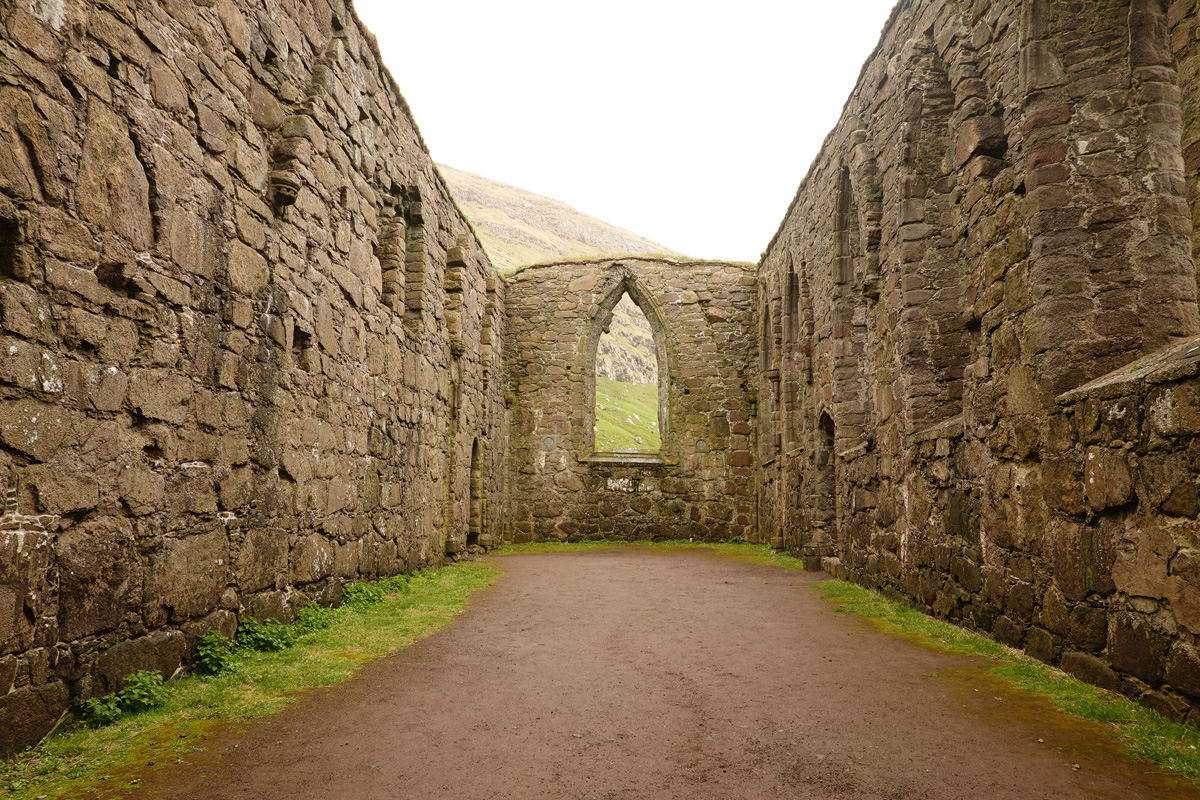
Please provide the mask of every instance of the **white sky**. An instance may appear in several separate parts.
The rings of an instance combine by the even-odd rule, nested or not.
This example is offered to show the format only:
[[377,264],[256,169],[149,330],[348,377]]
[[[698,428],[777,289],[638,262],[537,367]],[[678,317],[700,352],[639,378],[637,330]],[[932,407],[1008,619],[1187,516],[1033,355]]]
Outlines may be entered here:
[[756,261],[778,226],[797,187],[835,121],[890,12],[894,0],[746,0],[724,3],[653,0],[615,0],[589,5],[565,0],[421,0],[354,0],[359,15],[378,38],[385,61],[409,103],[434,160],[566,202],[573,207],[695,257]]

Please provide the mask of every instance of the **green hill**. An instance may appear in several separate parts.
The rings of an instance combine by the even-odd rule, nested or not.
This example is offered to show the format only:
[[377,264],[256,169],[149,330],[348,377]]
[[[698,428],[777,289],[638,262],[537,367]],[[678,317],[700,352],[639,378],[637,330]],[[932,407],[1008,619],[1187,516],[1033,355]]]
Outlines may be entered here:
[[597,376],[596,382],[596,419],[595,446],[597,451],[628,450],[659,451],[661,444],[658,428],[658,386],[654,384],[620,382]]

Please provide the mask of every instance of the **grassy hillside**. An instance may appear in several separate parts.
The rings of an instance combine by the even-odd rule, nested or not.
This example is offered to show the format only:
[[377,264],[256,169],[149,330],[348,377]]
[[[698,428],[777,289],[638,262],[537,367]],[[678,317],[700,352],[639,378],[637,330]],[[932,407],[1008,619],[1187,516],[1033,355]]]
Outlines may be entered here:
[[657,451],[662,447],[658,429],[658,386],[654,384],[620,382],[597,376],[596,383],[596,423],[595,442],[597,451],[624,450]]
[[469,219],[493,264],[503,273],[526,264],[610,255],[636,255],[657,254],[678,257],[683,255],[667,247],[583,213],[559,201],[440,164],[438,168],[460,208]]

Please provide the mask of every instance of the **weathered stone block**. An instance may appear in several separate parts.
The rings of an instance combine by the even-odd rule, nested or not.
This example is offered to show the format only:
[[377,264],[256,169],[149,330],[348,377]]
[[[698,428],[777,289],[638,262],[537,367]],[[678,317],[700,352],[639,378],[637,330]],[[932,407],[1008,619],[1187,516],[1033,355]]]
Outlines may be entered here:
[[23,473],[22,480],[32,487],[37,499],[38,510],[44,513],[58,515],[72,514],[93,509],[99,502],[100,492],[98,483],[90,473],[73,471],[69,466],[59,463],[32,466]]
[[315,582],[330,575],[334,566],[334,549],[325,537],[318,535],[310,535],[302,538],[292,545],[290,553],[290,578],[293,583],[303,584]]
[[1200,652],[1192,645],[1182,641],[1177,641],[1172,646],[1168,657],[1165,675],[1166,682],[1174,689],[1191,698],[1200,698]]
[[1196,387],[1190,384],[1182,384],[1163,388],[1152,392],[1147,399],[1149,407],[1147,417],[1156,433],[1163,436],[1176,436],[1200,433],[1200,399],[1197,398]]
[[1109,448],[1092,447],[1087,450],[1084,469],[1085,491],[1089,504],[1094,511],[1102,511],[1112,507],[1125,505],[1133,499],[1133,485],[1126,454],[1122,451]]
[[139,604],[142,584],[142,570],[130,526],[120,523],[106,524],[102,520],[75,526],[60,534],[55,544],[60,592],[59,632],[64,641],[71,641],[92,634],[116,628],[123,620],[126,610]]
[[1130,595],[1146,597],[1161,597],[1166,590],[1168,565],[1178,548],[1169,531],[1153,521],[1145,521],[1141,526],[1129,526],[1124,537],[1117,543],[1112,575],[1117,589]]
[[958,166],[963,166],[974,156],[986,156],[996,158],[1002,157],[1007,147],[1003,120],[993,116],[979,116],[965,121],[958,129],[955,145],[955,157]]
[[1142,615],[1130,612],[1116,612],[1110,615],[1108,644],[1111,663],[1116,669],[1130,674],[1152,686],[1158,686],[1162,681],[1166,659],[1171,643],[1167,637],[1153,628],[1149,621]]
[[1067,652],[1063,655],[1060,667],[1066,672],[1090,684],[1115,692],[1119,691],[1121,683],[1116,673],[1101,659],[1091,654],[1076,652]]
[[0,441],[12,448],[42,462],[50,461],[68,439],[76,422],[76,413],[62,407],[27,398],[0,402]]
[[189,416],[187,405],[195,389],[193,382],[185,376],[163,369],[138,369],[133,372],[129,387],[129,403],[145,417],[181,425]]
[[187,660],[189,653],[186,636],[180,631],[157,631],[147,636],[123,641],[106,650],[97,660],[95,669],[99,684],[96,688],[96,694],[102,694],[118,690],[126,676],[140,670],[155,670],[167,678]]
[[69,704],[68,687],[59,680],[44,685],[25,687],[0,697],[0,718],[5,720],[6,724],[0,727],[0,752],[13,753],[40,740],[54,725]]
[[227,273],[230,286],[234,291],[246,296],[253,297],[266,288],[270,277],[269,269],[265,258],[240,241],[234,241],[230,245],[227,268]]
[[1177,621],[1191,632],[1200,634],[1200,550],[1186,548],[1178,550],[1170,562],[1170,574],[1160,591],[1170,602]]
[[179,538],[163,539],[161,550],[150,556],[145,603],[150,609],[161,608],[168,618],[173,619],[202,616],[217,607],[221,594],[228,582],[228,543],[224,532],[215,531]]
[[128,126],[101,102],[94,100],[88,104],[87,132],[85,136],[76,199],[81,215],[97,226],[110,229],[122,236],[137,250],[148,250],[154,242],[154,230],[149,201],[149,183],[134,146]]

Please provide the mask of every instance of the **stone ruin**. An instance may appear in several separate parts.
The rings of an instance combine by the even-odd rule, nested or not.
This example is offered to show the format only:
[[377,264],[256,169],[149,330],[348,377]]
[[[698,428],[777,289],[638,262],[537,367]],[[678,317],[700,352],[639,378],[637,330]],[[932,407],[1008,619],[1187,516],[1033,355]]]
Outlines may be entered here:
[[[205,631],[232,633],[241,617],[288,619],[304,602],[338,603],[343,583],[412,570],[506,541],[654,538],[760,541],[998,639],[1177,718],[1200,722],[1200,326],[1195,268],[1200,212],[1200,33],[1195,0],[902,0],[759,266],[635,257],[537,266],[500,278],[453,201],[373,40],[345,0],[0,0],[0,537],[0,752],[36,742],[73,703],[113,690],[134,669],[177,670]],[[663,444],[655,453],[597,453],[592,430],[597,338],[625,294],[644,312],[653,330]]]

